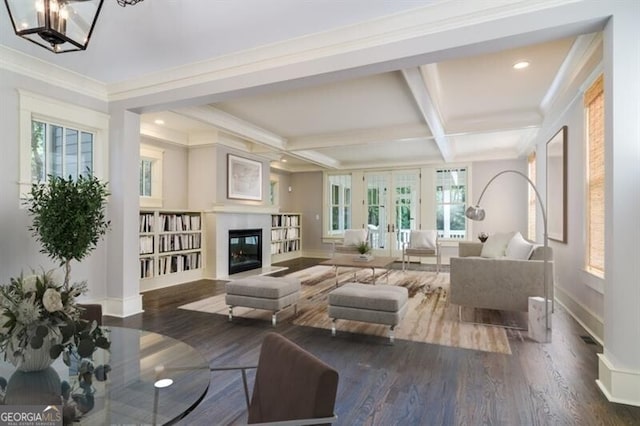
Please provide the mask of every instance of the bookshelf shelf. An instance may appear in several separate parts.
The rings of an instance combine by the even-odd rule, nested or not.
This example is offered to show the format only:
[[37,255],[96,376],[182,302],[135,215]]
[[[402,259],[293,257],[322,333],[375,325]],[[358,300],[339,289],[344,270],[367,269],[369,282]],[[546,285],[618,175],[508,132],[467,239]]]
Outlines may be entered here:
[[139,251],[141,291],[164,287],[202,278],[202,263],[204,259],[202,233],[202,212],[166,210],[142,210],[139,216]]
[[301,256],[302,250],[301,213],[280,213],[278,214],[272,214],[271,243],[271,247],[272,263],[293,259]]

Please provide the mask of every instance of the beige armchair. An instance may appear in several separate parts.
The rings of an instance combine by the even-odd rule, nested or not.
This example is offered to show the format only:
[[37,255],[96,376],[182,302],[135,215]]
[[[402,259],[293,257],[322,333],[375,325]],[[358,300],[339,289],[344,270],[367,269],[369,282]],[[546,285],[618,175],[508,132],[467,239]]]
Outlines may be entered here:
[[332,256],[336,254],[357,254],[358,252],[357,246],[364,242],[369,242],[369,234],[367,229],[348,229],[344,231],[344,236],[342,240],[338,242],[334,242],[332,248]]
[[436,257],[436,272],[439,273],[441,264],[441,249],[439,240],[437,235],[437,231],[433,230],[411,230],[409,237],[409,241],[403,243],[402,258],[402,269],[405,270],[405,264],[410,264],[410,257]]
[[546,254],[544,247],[535,247],[528,259],[512,259],[504,257],[494,258],[481,257],[483,244],[474,242],[459,242],[459,257],[450,259],[451,264],[450,279],[450,302],[462,306],[510,311],[519,311],[526,312],[528,308],[528,299],[531,295],[544,297],[544,255],[548,256],[548,272],[550,298],[553,299],[553,265],[552,250],[548,247]]

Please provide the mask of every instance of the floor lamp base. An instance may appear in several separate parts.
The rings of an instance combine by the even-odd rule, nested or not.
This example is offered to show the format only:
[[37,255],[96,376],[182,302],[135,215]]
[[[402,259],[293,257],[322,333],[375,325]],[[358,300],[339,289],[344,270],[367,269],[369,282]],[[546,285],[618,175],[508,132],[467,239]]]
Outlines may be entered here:
[[[547,299],[547,305],[545,311],[545,299],[542,297],[528,297],[528,337],[534,341],[544,343],[551,341],[552,300]],[[548,330],[545,318],[547,312],[549,316],[548,321]]]

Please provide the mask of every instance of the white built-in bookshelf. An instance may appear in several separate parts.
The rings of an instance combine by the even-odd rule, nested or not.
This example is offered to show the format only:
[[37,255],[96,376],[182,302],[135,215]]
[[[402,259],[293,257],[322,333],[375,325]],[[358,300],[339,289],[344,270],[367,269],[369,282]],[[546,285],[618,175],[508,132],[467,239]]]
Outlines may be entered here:
[[202,278],[203,247],[202,228],[202,216],[200,212],[167,210],[141,210],[139,216],[139,245],[140,267],[141,291],[158,288]]
[[297,213],[281,213],[277,214],[272,214],[271,243],[271,259],[273,263],[300,257],[302,252],[301,218],[301,214]]

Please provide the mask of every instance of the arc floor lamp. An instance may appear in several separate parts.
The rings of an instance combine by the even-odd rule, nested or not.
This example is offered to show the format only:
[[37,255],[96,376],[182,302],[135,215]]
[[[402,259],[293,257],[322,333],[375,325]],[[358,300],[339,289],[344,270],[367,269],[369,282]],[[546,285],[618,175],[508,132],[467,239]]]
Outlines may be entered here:
[[518,175],[525,179],[535,192],[542,215],[544,229],[543,230],[544,253],[543,260],[543,287],[544,295],[545,329],[545,342],[550,341],[550,334],[549,313],[548,302],[549,298],[548,285],[548,264],[549,262],[547,224],[547,220],[546,211],[540,194],[535,184],[524,174],[515,170],[505,170],[498,173],[490,179],[483,189],[475,205],[467,208],[465,215],[468,218],[475,221],[482,221],[485,217],[485,210],[480,207],[480,203],[486,191],[495,179],[504,174],[511,173]]

